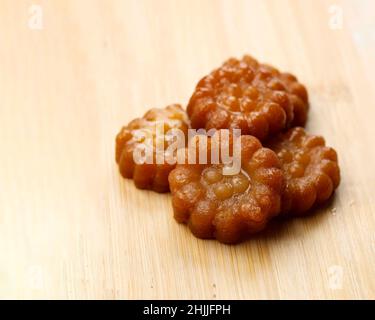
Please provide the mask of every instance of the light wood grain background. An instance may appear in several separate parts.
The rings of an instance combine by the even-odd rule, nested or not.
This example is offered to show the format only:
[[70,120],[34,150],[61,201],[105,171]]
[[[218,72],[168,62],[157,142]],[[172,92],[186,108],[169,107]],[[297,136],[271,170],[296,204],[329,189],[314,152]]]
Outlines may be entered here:
[[[46,1],[0,0],[0,298],[158,299],[163,298],[254,299],[281,298],[375,298],[375,206],[374,201],[375,179],[374,118],[375,30],[373,1],[276,0],[272,1],[223,0],[149,1],[52,0]],[[197,80],[232,55],[237,57],[249,52],[260,60],[294,73],[307,85],[311,99],[308,130],[325,136],[328,143],[338,150],[342,172],[342,182],[333,202],[313,216],[271,226],[267,232],[243,244],[232,246],[196,239],[186,227],[173,221],[170,196],[136,190],[132,182],[121,179],[114,161],[114,137],[121,126],[151,107],[161,107],[174,102],[186,104]],[[42,30],[32,29],[34,13],[33,4],[39,5],[43,13]],[[336,19],[341,9],[343,14],[342,27]]]

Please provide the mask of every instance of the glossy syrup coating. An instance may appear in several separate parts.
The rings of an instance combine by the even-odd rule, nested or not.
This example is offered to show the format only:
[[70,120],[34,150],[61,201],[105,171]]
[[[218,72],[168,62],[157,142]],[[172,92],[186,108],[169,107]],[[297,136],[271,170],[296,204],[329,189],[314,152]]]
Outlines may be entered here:
[[[172,195],[172,201],[175,219],[179,222],[187,224],[195,236],[201,238],[215,238],[222,243],[235,243],[249,235],[260,231],[265,228],[268,221],[279,213],[281,193],[283,186],[283,175],[276,154],[269,149],[263,148],[259,140],[252,136],[245,135],[241,138],[241,169],[239,173],[234,175],[223,175],[223,163],[217,164],[195,164],[178,164],[170,174],[169,179]],[[208,154],[211,150],[211,144],[209,139]]]
[[232,58],[225,62],[222,66],[200,80],[188,104],[187,110],[193,128],[217,129],[226,128],[240,128],[243,134],[253,135],[262,141],[272,134],[277,133],[286,128],[294,126],[304,126],[307,118],[308,104],[308,95],[304,86],[297,81],[296,77],[288,73],[282,73],[273,67],[258,63],[253,57],[245,56],[240,60]]
[[[160,164],[156,164],[156,140],[163,144],[162,154],[165,155],[165,151],[171,142],[165,134],[171,129],[180,129],[187,136],[189,125],[186,113],[181,106],[175,104],[162,109],[155,108],[150,110],[141,118],[134,119],[126,126],[121,129],[116,138],[116,162],[118,163],[120,172],[123,177],[133,179],[137,188],[144,189],[149,189],[158,192],[169,192],[168,174],[176,166],[165,161]],[[133,156],[133,152],[141,143],[153,148],[153,163],[147,163],[141,164],[135,163]],[[150,139],[140,139],[140,133]]]
[[289,129],[288,133],[280,134],[266,145],[276,152],[280,160],[285,177],[286,185],[282,199],[282,215],[301,215],[305,213],[316,204],[320,204],[329,199],[340,182],[340,173],[336,151],[329,147],[325,146],[325,140],[320,136],[307,134],[304,129],[300,127]]

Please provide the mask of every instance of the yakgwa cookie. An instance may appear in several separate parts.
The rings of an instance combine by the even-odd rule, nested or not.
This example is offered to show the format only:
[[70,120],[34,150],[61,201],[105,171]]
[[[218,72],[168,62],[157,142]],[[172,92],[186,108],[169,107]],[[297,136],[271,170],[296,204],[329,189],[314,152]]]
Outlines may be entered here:
[[[278,214],[280,210],[280,201],[283,188],[283,174],[277,156],[271,149],[263,148],[259,140],[252,136],[245,135],[240,137],[241,159],[241,166],[238,173],[226,175],[223,169],[227,164],[223,164],[222,159],[217,164],[213,164],[212,157],[208,156],[208,164],[178,164],[169,177],[175,219],[181,223],[186,223],[197,238],[215,238],[222,243],[235,243],[247,236],[258,232],[264,229],[270,219]],[[208,155],[211,153],[214,137],[208,138],[207,151]],[[233,140],[229,138],[229,146]],[[220,143],[219,148],[223,147]]]
[[220,67],[201,79],[197,85],[188,105],[187,110],[193,128],[217,129],[228,128],[240,128],[243,134],[253,135],[262,141],[268,137],[292,126],[304,126],[307,118],[308,104],[308,95],[304,86],[291,73],[284,73],[271,66],[260,63],[250,56],[246,55],[240,60],[232,58],[227,61]]
[[[116,138],[116,162],[118,163],[120,172],[123,177],[133,179],[136,187],[142,189],[149,189],[158,192],[169,192],[168,176],[170,172],[176,165],[166,161],[166,151],[171,142],[167,137],[167,133],[172,129],[179,129],[187,137],[189,125],[186,113],[180,106],[175,104],[162,109],[155,108],[150,110],[141,118],[134,119],[126,126],[121,129]],[[146,152],[141,153],[142,149],[149,150],[147,160],[143,163],[139,163],[134,160],[135,154],[140,156],[146,158]],[[157,161],[157,156],[165,161]],[[158,150],[157,145],[162,146]],[[168,156],[174,157],[173,154]]]
[[301,127],[291,128],[287,133],[281,134],[267,143],[267,146],[276,152],[280,160],[285,177],[286,185],[282,198],[282,215],[301,215],[305,213],[316,204],[320,204],[328,200],[340,183],[340,170],[338,164],[338,160],[336,151],[329,147],[325,146],[325,141],[323,137],[309,134]]

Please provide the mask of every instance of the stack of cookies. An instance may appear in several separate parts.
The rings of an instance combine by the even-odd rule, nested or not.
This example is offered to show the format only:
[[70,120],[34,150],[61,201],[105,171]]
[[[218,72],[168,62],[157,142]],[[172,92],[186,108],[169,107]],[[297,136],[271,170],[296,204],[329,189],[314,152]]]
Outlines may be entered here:
[[[174,216],[178,222],[187,224],[194,235],[200,238],[214,238],[225,243],[236,243],[265,228],[270,219],[277,216],[298,216],[309,213],[311,209],[327,201],[339,185],[340,175],[336,151],[326,146],[323,138],[306,132],[303,127],[306,123],[309,105],[307,90],[292,74],[279,72],[276,68],[260,63],[250,56],[245,56],[240,60],[232,58],[199,81],[185,111],[180,105],[171,105],[163,109],[151,109],[141,118],[135,119],[122,129],[116,138],[116,159],[123,177],[133,179],[137,188],[165,192],[171,191]],[[238,170],[228,173],[228,160],[221,156],[228,151],[234,160],[236,145],[240,149]],[[207,156],[202,160],[197,155],[204,151]],[[213,151],[217,146],[219,157],[213,157]],[[197,132],[195,139],[190,139],[190,132]],[[193,146],[195,158],[190,157]]]

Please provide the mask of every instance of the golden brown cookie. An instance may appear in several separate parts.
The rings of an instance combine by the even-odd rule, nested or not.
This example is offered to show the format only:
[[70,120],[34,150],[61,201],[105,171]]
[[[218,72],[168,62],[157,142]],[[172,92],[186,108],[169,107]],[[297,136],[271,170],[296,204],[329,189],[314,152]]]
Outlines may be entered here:
[[288,127],[305,125],[308,107],[308,96],[305,87],[297,81],[296,77],[288,73],[282,73],[273,67],[258,63],[253,57],[245,56],[240,60],[232,58],[225,62],[222,66],[200,80],[188,104],[187,110],[193,128],[217,129],[226,128],[240,128],[243,134],[253,135],[262,141],[270,135],[275,134]]
[[[178,164],[170,174],[169,179],[172,195],[172,201],[175,219],[179,222],[188,224],[193,234],[200,238],[214,238],[224,243],[236,243],[246,236],[261,231],[272,217],[278,214],[280,210],[280,200],[283,187],[283,175],[276,154],[269,149],[263,148],[259,140],[252,136],[240,136],[241,160],[241,165],[239,173],[232,175],[223,174],[224,163],[211,164],[212,157],[208,156],[208,164]],[[207,152],[209,156],[212,149],[212,138],[208,138]],[[229,143],[233,148],[233,140],[229,139]]]
[[279,158],[285,175],[286,187],[282,199],[282,215],[301,215],[305,213],[316,204],[320,204],[329,199],[340,182],[340,173],[336,150],[326,146],[323,137],[307,134],[303,128],[299,127],[290,129],[287,133],[280,134],[265,145],[275,151]]
[[[134,119],[126,126],[122,128],[116,138],[116,162],[118,163],[120,172],[123,177],[133,179],[137,188],[144,189],[150,189],[159,192],[169,192],[168,176],[170,172],[175,166],[175,164],[170,164],[166,161],[158,164],[156,160],[157,154],[164,158],[167,147],[171,142],[166,135],[170,129],[180,129],[187,137],[187,132],[189,127],[187,116],[185,112],[180,105],[170,105],[163,109],[151,109],[141,118]],[[150,148],[151,151],[148,163],[138,163],[134,161],[134,154],[137,148]],[[156,148],[157,143],[162,145],[161,149]],[[139,152],[136,154],[143,154]]]

